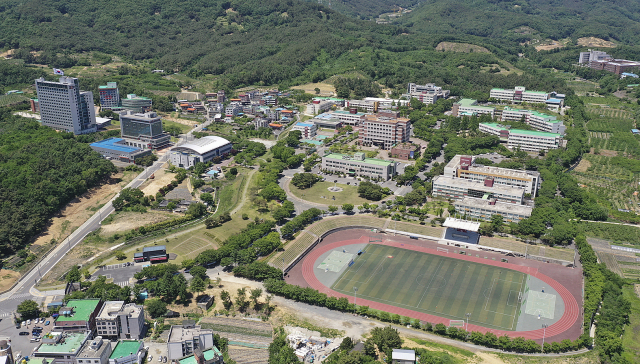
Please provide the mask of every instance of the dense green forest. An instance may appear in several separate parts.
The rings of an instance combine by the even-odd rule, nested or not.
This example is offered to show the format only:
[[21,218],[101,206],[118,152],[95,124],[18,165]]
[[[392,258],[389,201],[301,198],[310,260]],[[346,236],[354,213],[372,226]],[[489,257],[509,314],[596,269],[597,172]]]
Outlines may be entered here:
[[418,4],[419,0],[396,0],[392,1],[384,0],[305,0],[307,1],[322,4],[332,9],[348,16],[363,19],[371,19],[381,14],[395,11],[399,11],[397,7],[406,8],[410,8]]
[[465,0],[452,2],[447,0],[427,0],[409,14],[400,18],[399,22],[414,31],[432,34],[464,34],[518,42],[527,42],[538,32],[541,36],[557,40],[570,37],[575,39],[590,36],[619,41],[628,44],[634,44],[640,31],[640,23],[637,15],[640,11],[640,2],[629,0],[613,0],[607,1],[593,0]]
[[112,163],[104,159],[87,145],[79,142],[69,133],[60,133],[48,127],[40,126],[37,122],[10,115],[7,110],[0,110],[0,202],[0,251],[2,255],[9,255],[22,248],[37,234],[43,229],[50,216],[74,198],[99,183],[116,170]]

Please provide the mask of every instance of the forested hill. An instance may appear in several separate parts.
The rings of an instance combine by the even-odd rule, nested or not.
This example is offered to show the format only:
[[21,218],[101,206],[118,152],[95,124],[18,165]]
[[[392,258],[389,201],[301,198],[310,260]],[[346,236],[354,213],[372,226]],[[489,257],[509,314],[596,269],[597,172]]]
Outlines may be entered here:
[[350,50],[371,44],[379,44],[401,30],[392,26],[380,27],[371,22],[355,20],[317,4],[295,0],[193,0],[179,1],[137,0],[114,0],[107,3],[97,0],[32,0],[28,1],[0,0],[0,48],[6,47],[72,53],[98,50],[135,59],[157,58],[157,68],[180,71],[192,68],[202,72],[215,74],[232,73],[241,80],[235,83],[249,84],[258,83],[272,84],[298,76],[324,49],[333,59]]
[[399,19],[400,23],[408,26],[413,31],[434,34],[449,34],[454,35],[465,34],[484,37],[507,39],[520,42],[526,41],[532,37],[531,31],[556,40],[571,37],[575,39],[590,36],[620,41],[629,44],[636,44],[640,28],[640,1],[633,0],[462,0],[426,0],[410,13]]
[[418,0],[305,0],[307,1],[316,3],[320,3],[336,11],[349,16],[362,19],[372,19],[381,14],[390,12],[399,11],[398,7],[403,8],[410,8],[416,5],[421,1]]

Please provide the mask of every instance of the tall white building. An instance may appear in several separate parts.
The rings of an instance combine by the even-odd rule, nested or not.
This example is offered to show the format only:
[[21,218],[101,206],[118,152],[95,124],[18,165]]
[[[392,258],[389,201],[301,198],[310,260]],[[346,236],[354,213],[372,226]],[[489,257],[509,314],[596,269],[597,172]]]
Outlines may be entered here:
[[78,79],[65,76],[61,76],[58,82],[47,81],[43,78],[37,79],[35,83],[39,102],[42,125],[48,126],[57,130],[71,132],[77,135],[82,134],[92,133],[97,131],[95,112],[93,102],[93,94],[89,91],[81,91],[79,85]]
[[413,83],[409,83],[406,96],[417,99],[425,104],[433,104],[439,99],[448,97],[450,93],[450,90],[443,90],[442,87],[437,86],[433,83],[429,83],[424,85],[420,85]]
[[529,91],[524,87],[518,86],[513,89],[507,89],[495,88],[491,89],[490,94],[490,98],[494,98],[500,100],[504,100],[516,102],[541,103],[545,103],[548,98],[549,100],[549,93],[541,91]]

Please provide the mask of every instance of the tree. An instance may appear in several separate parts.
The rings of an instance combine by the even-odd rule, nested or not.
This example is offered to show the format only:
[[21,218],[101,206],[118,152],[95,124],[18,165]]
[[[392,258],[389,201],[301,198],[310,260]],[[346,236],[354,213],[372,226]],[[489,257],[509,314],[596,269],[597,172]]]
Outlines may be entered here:
[[201,200],[209,205],[212,205],[214,202],[214,198],[212,194],[210,193],[203,193],[199,196]]
[[197,203],[189,205],[188,209],[186,211],[186,215],[189,215],[195,218],[201,217],[202,216],[206,213],[207,209],[207,207],[202,203]]
[[352,349],[353,349],[354,345],[353,340],[349,337],[345,337],[338,348],[343,351],[348,351]]
[[314,88],[315,94],[320,94],[320,90],[321,92],[320,88],[316,88],[318,87]]
[[189,270],[195,266],[195,264],[196,264],[194,259],[184,259],[181,264],[182,268]]
[[146,306],[147,306],[147,310],[152,318],[155,318],[160,317],[165,315],[167,311],[167,308],[165,303],[159,299],[150,299],[145,302]]
[[241,312],[245,311],[249,303],[246,298],[246,295],[247,289],[244,287],[237,289],[236,304]]
[[254,304],[254,308],[257,308],[259,304],[258,301],[262,294],[262,289],[258,288],[257,288],[250,290],[250,298],[253,302]]
[[333,205],[329,205],[331,206],[328,206],[328,210],[332,213],[335,213],[338,209],[338,207]]
[[231,297],[228,291],[224,290],[222,290],[220,294],[221,298],[221,299],[226,310],[229,310],[232,305]]
[[354,207],[354,205],[352,204],[346,203],[342,205],[342,209],[347,213],[351,213],[353,211]]
[[495,214],[491,216],[491,226],[494,232],[495,231],[500,232],[502,229],[504,222],[502,215],[498,214]]
[[394,327],[388,326],[384,328],[375,327],[371,332],[371,338],[378,348],[382,351],[386,351],[390,349],[399,348],[402,346],[403,341],[400,337],[398,331]]
[[65,278],[67,282],[71,283],[75,282],[79,282],[81,279],[81,274],[79,269],[78,266],[74,266],[67,274]]
[[115,255],[117,260],[125,260],[127,257],[125,253],[123,251],[119,250],[115,252]]
[[206,268],[205,268],[202,266],[196,266],[192,268],[189,273],[195,278],[196,277],[198,277],[203,280],[207,277]]
[[25,300],[18,305],[16,311],[20,316],[24,320],[39,317],[40,311],[38,303],[32,300]]
[[198,276],[196,276],[191,280],[190,285],[190,290],[195,293],[202,292],[205,290],[205,283],[203,279]]
[[234,176],[236,176],[238,173],[238,171],[236,167],[233,167],[229,169],[229,173]]
[[320,177],[314,174],[310,173],[296,173],[292,179],[290,184],[292,184],[300,189],[306,189],[312,187],[315,183],[321,179]]

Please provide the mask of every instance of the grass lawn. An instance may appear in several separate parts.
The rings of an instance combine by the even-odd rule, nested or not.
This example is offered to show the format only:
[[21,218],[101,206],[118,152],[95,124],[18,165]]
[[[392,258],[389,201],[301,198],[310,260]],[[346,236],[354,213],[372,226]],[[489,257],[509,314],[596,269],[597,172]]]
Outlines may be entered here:
[[517,301],[519,293],[524,292],[527,275],[513,270],[382,245],[370,244],[365,250],[334,284],[332,289],[343,294],[353,295],[354,287],[358,287],[358,297],[399,307],[455,320],[465,320],[465,313],[470,313],[469,323],[495,329],[508,330],[515,330],[521,304]]
[[[304,200],[316,203],[339,206],[346,203],[350,203],[356,206],[360,205],[366,202],[373,203],[378,203],[367,200],[358,196],[357,187],[349,185],[338,184],[337,186],[343,188],[343,191],[339,192],[332,192],[328,190],[329,187],[333,187],[335,183],[329,182],[317,182],[315,185],[308,189],[300,189],[291,184],[290,185],[290,190],[295,196]],[[334,195],[335,200],[331,199]]]
[[181,133],[184,133],[182,134],[189,132],[192,128],[191,126],[175,122],[169,120],[163,119],[163,121],[162,121],[164,126],[176,126],[181,129]]
[[629,318],[630,322],[628,326],[625,329],[623,337],[623,346],[625,349],[625,356],[630,363],[640,363],[640,300],[634,291],[634,286],[627,286],[623,288],[623,295],[631,304],[631,313]]

